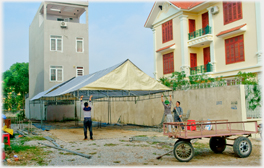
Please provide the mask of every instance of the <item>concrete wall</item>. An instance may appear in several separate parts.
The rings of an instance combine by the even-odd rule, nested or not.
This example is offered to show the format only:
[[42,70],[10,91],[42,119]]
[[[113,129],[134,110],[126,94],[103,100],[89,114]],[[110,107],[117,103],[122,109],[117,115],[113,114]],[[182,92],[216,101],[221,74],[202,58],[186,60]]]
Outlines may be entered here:
[[[39,25],[39,12],[37,12],[29,28],[29,77],[30,75],[29,82],[29,98],[31,98],[35,95],[42,91],[44,91],[44,64],[43,65],[44,59],[44,47],[43,49],[44,43],[44,26],[43,24]],[[41,4],[38,11],[39,11],[41,7],[44,4]]]
[[[47,117],[47,121],[61,121],[67,119],[74,119],[75,117],[75,105],[73,104],[69,105],[51,105],[47,106],[47,111],[46,115]],[[77,112],[77,118],[83,120],[83,113],[80,113],[80,103],[78,102],[76,102]],[[81,119],[80,117],[81,115]]]
[[[217,120],[224,119],[228,119],[228,121],[242,121],[242,115],[241,111],[243,104],[241,104],[240,89],[241,86],[226,86],[224,87],[208,88],[202,89],[183,91],[175,91],[173,94],[173,104],[175,107],[176,101],[180,101],[184,113],[186,114],[188,110],[191,110],[190,117],[189,119],[197,120],[206,119]],[[121,122],[133,124],[144,125],[152,126],[160,123],[163,115],[164,109],[160,98],[155,98],[155,99],[133,102],[111,102],[111,122],[116,123],[121,115]],[[108,122],[108,102],[94,102],[94,109],[93,118],[97,120],[101,120],[103,122]],[[236,102],[235,108],[231,102]]]

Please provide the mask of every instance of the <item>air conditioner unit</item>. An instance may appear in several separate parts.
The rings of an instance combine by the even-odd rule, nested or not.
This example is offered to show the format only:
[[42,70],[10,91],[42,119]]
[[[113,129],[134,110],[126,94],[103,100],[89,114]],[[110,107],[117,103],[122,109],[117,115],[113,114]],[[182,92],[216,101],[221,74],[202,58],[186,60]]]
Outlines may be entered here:
[[67,22],[63,21],[62,21],[60,25],[62,28],[66,28],[67,26]]
[[215,6],[211,8],[211,13],[213,14],[217,14],[219,12],[219,8],[216,6]]

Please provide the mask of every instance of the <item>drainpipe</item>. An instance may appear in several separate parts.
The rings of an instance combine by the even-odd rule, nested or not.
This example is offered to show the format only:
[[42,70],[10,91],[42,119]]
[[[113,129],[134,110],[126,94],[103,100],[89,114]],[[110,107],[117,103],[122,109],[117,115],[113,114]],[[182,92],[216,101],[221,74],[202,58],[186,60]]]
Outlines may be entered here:
[[154,33],[156,33],[154,28],[150,29],[153,31],[153,47],[154,61],[154,71],[153,75],[154,73],[154,77],[157,81],[157,77],[156,64],[156,60],[157,62],[156,57],[156,34]]

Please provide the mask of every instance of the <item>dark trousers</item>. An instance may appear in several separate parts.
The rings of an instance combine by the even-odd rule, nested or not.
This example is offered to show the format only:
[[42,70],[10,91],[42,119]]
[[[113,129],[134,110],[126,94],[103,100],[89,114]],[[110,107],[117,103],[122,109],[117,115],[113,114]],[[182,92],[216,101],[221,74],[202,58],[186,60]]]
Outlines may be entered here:
[[[174,122],[182,122],[182,121],[179,116],[174,116]],[[184,127],[182,126],[183,131],[184,129]],[[182,125],[183,125],[183,123],[179,124]],[[175,126],[176,128],[178,127],[176,126]]]
[[87,127],[88,127],[90,134],[90,139],[93,139],[92,126],[92,119],[90,118],[85,118],[83,123],[84,129],[84,136],[86,140],[87,136]]

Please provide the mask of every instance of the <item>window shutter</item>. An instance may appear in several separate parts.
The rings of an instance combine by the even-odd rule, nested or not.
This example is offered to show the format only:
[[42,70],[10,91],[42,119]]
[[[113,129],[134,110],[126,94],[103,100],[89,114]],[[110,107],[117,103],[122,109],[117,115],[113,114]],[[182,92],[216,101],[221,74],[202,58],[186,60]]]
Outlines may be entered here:
[[223,8],[224,20],[224,24],[227,24],[233,22],[237,20],[242,19],[242,2],[223,2]]
[[236,20],[237,18],[237,2],[233,2],[233,7],[232,5],[233,11],[233,19]]
[[61,47],[61,39],[57,39],[57,51],[61,51],[62,50]]
[[223,6],[224,20],[224,24],[227,24],[228,22],[228,7],[227,2],[223,2]]
[[173,53],[174,52],[163,55],[163,74],[166,74],[174,72],[174,64]]
[[244,61],[244,46],[243,35],[242,35],[228,39],[225,40],[226,54],[226,64],[228,64],[238,62]]
[[162,24],[162,42],[164,43],[173,39],[172,20],[171,20],[167,22]]
[[237,17],[238,19],[242,19],[242,2],[237,2]]
[[228,22],[232,21],[232,3],[229,3],[228,6]]
[[162,41],[164,44],[165,40],[165,26],[166,25],[162,24]]
[[243,35],[242,35],[240,36],[239,37],[239,53],[240,57],[239,55],[239,61],[244,61],[244,44]]

